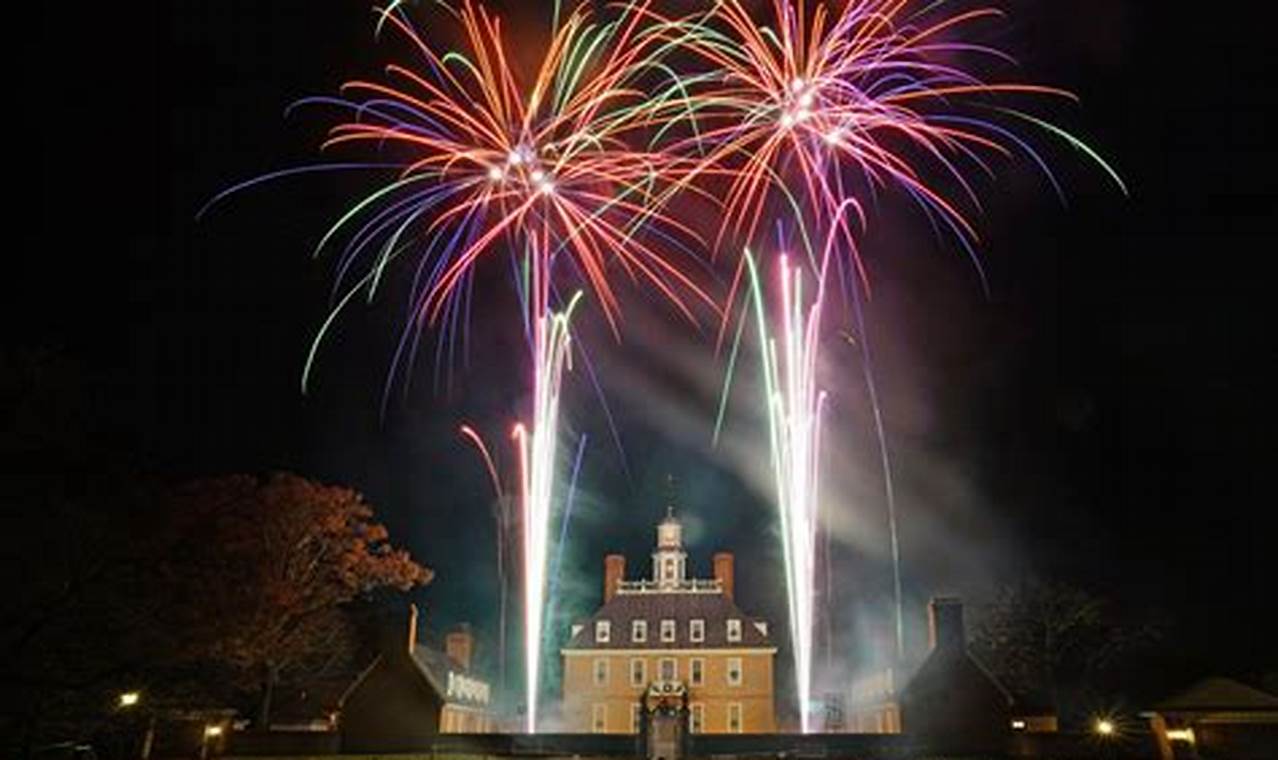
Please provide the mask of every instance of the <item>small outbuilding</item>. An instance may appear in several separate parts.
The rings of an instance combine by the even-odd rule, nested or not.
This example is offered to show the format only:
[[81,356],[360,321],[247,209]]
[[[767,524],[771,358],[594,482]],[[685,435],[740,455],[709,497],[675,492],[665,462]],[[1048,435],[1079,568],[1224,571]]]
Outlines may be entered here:
[[1202,680],[1185,690],[1158,703],[1145,715],[1157,742],[1162,760],[1176,760],[1219,757],[1237,760],[1270,760],[1278,756],[1278,697],[1229,678],[1213,677]]
[[415,606],[411,608],[406,646],[383,653],[355,680],[341,701],[340,726],[342,753],[408,752],[429,747],[441,733],[488,733],[494,730],[495,720],[490,710],[491,689],[489,684],[472,670],[473,638],[466,628],[448,634],[443,653],[417,642],[417,610]]

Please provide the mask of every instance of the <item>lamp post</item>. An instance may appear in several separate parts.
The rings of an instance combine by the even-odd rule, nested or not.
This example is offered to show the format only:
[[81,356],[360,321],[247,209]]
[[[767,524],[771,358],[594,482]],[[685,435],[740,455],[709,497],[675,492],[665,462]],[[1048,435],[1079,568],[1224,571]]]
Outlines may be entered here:
[[215,724],[210,724],[205,726],[201,745],[200,760],[206,760],[208,756],[210,743],[217,741],[223,735],[223,729],[221,725]]

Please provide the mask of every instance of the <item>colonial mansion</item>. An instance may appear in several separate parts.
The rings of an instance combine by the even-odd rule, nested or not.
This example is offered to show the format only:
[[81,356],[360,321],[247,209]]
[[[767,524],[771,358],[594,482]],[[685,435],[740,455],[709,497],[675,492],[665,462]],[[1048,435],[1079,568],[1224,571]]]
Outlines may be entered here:
[[625,580],[626,561],[622,555],[607,555],[604,564],[603,604],[586,622],[574,624],[570,640],[562,649],[564,730],[571,732],[639,733],[646,716],[663,715],[678,718],[690,733],[768,733],[776,730],[774,703],[774,661],[777,650],[770,637],[767,622],[744,613],[734,601],[734,556],[724,551],[713,555],[713,579],[688,578],[681,524],[670,511],[657,527],[657,544],[652,556],[652,576],[644,580]]

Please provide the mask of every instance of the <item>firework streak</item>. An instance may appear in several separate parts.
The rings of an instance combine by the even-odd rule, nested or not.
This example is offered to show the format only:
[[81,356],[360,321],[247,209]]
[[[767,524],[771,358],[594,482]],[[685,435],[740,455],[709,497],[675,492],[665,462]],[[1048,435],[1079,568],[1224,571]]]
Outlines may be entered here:
[[[653,67],[663,39],[647,32],[641,3],[611,19],[593,19],[587,10],[577,10],[556,27],[530,88],[520,87],[498,17],[470,0],[450,12],[463,30],[462,49],[440,53],[417,32],[398,3],[378,13],[378,30],[395,30],[413,52],[417,65],[388,64],[384,81],[356,80],[344,84],[340,98],[314,98],[304,101],[344,108],[352,118],[332,129],[324,148],[363,146],[391,159],[398,176],[359,201],[322,238],[320,250],[340,236],[347,241],[338,262],[337,306],[320,331],[307,362],[304,384],[319,344],[336,316],[360,292],[372,297],[392,264],[402,257],[415,259],[410,311],[390,372],[412,365],[425,327],[440,326],[438,361],[469,312],[477,262],[504,250],[512,256],[533,372],[531,418],[514,425],[523,538],[525,701],[526,730],[535,731],[550,519],[556,492],[561,381],[571,364],[570,318],[580,293],[563,303],[553,276],[558,261],[588,287],[615,334],[619,328],[619,301],[610,277],[618,274],[653,287],[692,320],[686,296],[717,309],[717,305],[683,270],[676,236],[697,237],[656,204],[663,176],[678,176],[671,155],[632,150],[627,132],[650,127],[661,104],[636,88],[633,80]],[[638,233],[657,227],[667,245],[652,247]]]
[[[866,208],[886,188],[901,192],[922,209],[934,227],[957,239],[985,280],[974,251],[977,235],[963,208],[981,209],[968,172],[993,174],[989,156],[1027,155],[1060,193],[1044,159],[1003,121],[1036,127],[1090,156],[1123,188],[1117,174],[1091,149],[1061,129],[995,101],[1009,96],[1044,95],[1075,99],[1064,90],[1032,84],[984,81],[960,65],[970,57],[1010,61],[1004,53],[960,38],[971,24],[1003,14],[989,7],[955,12],[948,3],[907,0],[853,0],[840,4],[772,0],[770,18],[761,24],[739,0],[722,0],[696,20],[660,20],[666,33],[703,65],[704,71],[685,77],[685,99],[664,104],[687,115],[693,126],[668,146],[669,151],[698,157],[702,170],[685,173],[681,184],[704,178],[699,171],[729,177],[721,196],[725,210],[717,242],[732,234],[748,246],[769,213],[796,220],[807,265],[781,260],[780,343],[772,338],[754,260],[748,254],[738,269],[726,302],[732,305],[746,272],[760,324],[778,506],[785,549],[791,628],[803,731],[810,730],[812,643],[821,394],[815,386],[818,335],[832,257],[847,295],[856,300],[869,283],[854,234],[866,225]],[[891,527],[898,654],[902,645],[898,551],[886,445],[876,406]],[[805,307],[800,284],[804,267],[816,274],[815,300]],[[873,404],[876,398],[867,353],[863,362]],[[811,241],[820,235],[826,239],[819,253]],[[847,255],[831,257],[835,242]]]
[[819,517],[819,470],[822,412],[827,394],[817,387],[817,376],[821,315],[824,298],[825,269],[829,259],[828,247],[817,276],[816,293],[810,304],[804,304],[802,266],[792,266],[786,254],[779,257],[779,318],[781,333],[780,339],[769,332],[766,299],[754,258],[747,249],[744,256],[761,346],[767,420],[783,542],[791,630],[797,634],[792,637],[803,733],[809,733],[810,714],[813,609],[817,526]]

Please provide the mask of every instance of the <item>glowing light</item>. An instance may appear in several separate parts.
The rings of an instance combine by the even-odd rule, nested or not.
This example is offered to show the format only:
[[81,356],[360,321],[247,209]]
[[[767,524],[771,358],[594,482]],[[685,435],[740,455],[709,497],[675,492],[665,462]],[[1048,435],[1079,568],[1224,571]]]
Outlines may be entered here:
[[792,267],[787,256],[779,256],[780,294],[778,339],[769,328],[765,297],[752,254],[747,249],[745,257],[760,342],[771,455],[784,552],[792,640],[802,732],[809,733],[812,719],[811,671],[815,604],[816,534],[819,515],[819,486],[821,422],[826,393],[816,386],[821,315],[829,254],[828,246],[817,277],[816,292],[810,303],[804,300],[802,268]]
[[1026,722],[1020,719],[1016,719],[1011,721],[1011,728],[1014,730],[1026,730]]
[[204,730],[204,736],[209,738],[221,736],[223,733],[223,728],[219,725],[207,725]]
[[1096,720],[1094,726],[1095,733],[1103,737],[1111,736],[1115,733],[1116,729],[1114,722],[1108,719],[1101,718]]
[[843,135],[842,130],[835,128],[827,132],[823,137],[825,142],[832,145],[837,145],[842,141]]
[[792,78],[790,85],[792,91],[797,93],[804,89],[806,85],[804,79],[800,77]]
[[785,128],[791,128],[795,123],[795,118],[793,114],[787,111],[781,116],[780,123]]
[[140,694],[135,691],[120,693],[118,703],[120,707],[131,707],[137,705],[140,700]]
[[494,166],[489,169],[488,174],[491,181],[499,181],[503,179],[505,175],[504,171],[500,167]]
[[511,166],[517,166],[523,163],[524,159],[520,149],[516,149],[509,152],[507,156],[507,163]]
[[1166,732],[1167,739],[1170,741],[1180,741],[1189,743],[1193,743],[1196,741],[1194,732],[1192,728],[1184,728],[1182,729],[1168,729]]

